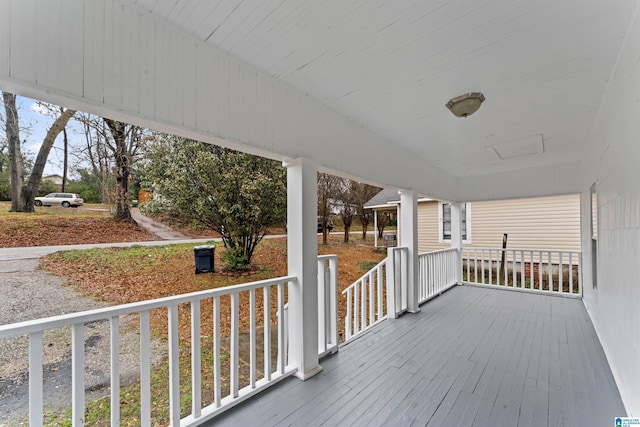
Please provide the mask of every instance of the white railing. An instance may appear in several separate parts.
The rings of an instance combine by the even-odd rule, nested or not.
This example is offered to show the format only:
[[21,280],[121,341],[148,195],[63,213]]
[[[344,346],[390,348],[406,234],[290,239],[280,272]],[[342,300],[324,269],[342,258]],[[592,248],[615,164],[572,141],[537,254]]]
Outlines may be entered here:
[[419,303],[421,304],[438,295],[460,282],[460,255],[456,248],[441,250],[418,255],[419,271]]
[[342,292],[346,296],[347,302],[345,321],[345,342],[353,338],[388,317],[394,318],[407,309],[407,262],[408,248],[388,248],[388,256]]
[[[278,312],[278,320],[283,318],[286,285],[293,286],[298,282],[295,276],[279,278],[141,302],[0,326],[0,338],[9,338],[27,334],[29,338],[29,426],[42,426],[43,419],[43,331],[71,326],[72,364],[72,426],[84,426],[85,402],[85,346],[83,334],[86,323],[104,320],[110,321],[111,425],[119,425],[120,411],[120,333],[119,328],[121,316],[138,315],[140,320],[140,425],[151,426],[151,311],[158,309],[166,310],[168,323],[169,407],[170,426],[197,425],[257,393],[266,387],[294,373],[296,369],[285,365],[285,331],[284,322],[277,321],[277,345],[273,350],[271,335],[272,311]],[[178,320],[189,316],[181,309],[183,304],[189,304],[191,329],[190,345],[191,405],[190,414],[181,419],[180,403],[185,394],[180,388],[180,374],[189,368],[181,367],[179,343],[186,337],[179,337]],[[213,348],[205,350],[212,352],[213,366],[205,366],[213,369],[213,401],[203,405],[201,370],[205,368],[202,363],[201,328],[202,311],[200,303],[205,303],[213,318]],[[229,373],[229,394],[222,395],[221,322],[221,297],[230,302]],[[240,322],[249,328],[249,356],[249,372],[247,380],[240,381]],[[262,317],[264,334],[262,349],[257,348],[258,313]],[[263,367],[257,364],[257,350],[264,353]],[[278,360],[277,369],[272,368],[272,353],[275,349]],[[244,308],[249,307],[240,311],[240,299]]]
[[324,255],[318,257],[318,353],[321,358],[328,354],[337,352],[339,336],[338,331],[337,266],[337,255]]
[[462,248],[462,261],[463,281],[468,284],[479,285],[499,286],[511,289],[576,297],[582,297],[582,286],[580,274],[581,253],[576,251],[486,248]]
[[385,281],[386,259],[375,266],[341,293],[347,297],[347,307],[345,319],[345,342],[387,317],[383,301]]

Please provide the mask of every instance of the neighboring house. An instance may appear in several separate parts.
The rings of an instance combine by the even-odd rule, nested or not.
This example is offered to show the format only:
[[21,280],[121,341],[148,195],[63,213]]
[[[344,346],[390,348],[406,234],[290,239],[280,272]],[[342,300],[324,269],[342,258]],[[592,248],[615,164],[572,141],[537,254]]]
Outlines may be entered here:
[[61,186],[63,182],[63,178],[62,176],[57,174],[52,174],[54,175],[50,175],[44,176],[42,177],[42,181],[48,181],[54,184],[55,185]]
[[[580,251],[580,210],[578,194],[554,196],[471,202],[464,204],[462,224],[463,243],[464,247],[487,248],[501,247],[503,234],[508,234],[507,248],[516,248],[569,250]],[[451,232],[450,204],[428,198],[418,198],[418,248],[420,252],[427,252],[450,247]],[[397,191],[386,188],[365,204],[365,207],[380,211],[391,211],[395,213],[399,207],[400,197]]]

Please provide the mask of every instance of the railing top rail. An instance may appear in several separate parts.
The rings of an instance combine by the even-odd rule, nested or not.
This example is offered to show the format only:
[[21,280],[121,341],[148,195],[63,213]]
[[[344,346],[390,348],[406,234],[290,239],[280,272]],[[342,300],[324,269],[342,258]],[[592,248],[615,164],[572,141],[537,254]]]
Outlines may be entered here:
[[147,310],[164,307],[171,305],[195,301],[206,298],[210,298],[240,293],[240,292],[263,288],[287,282],[292,283],[297,283],[297,276],[285,276],[276,278],[236,285],[179,295],[103,308],[55,316],[0,326],[0,338],[5,338],[81,323],[86,323]]
[[382,267],[386,262],[388,258],[385,258],[375,266],[365,273],[353,283],[342,291],[342,295],[344,295],[355,286],[365,277],[369,275],[371,271],[375,270]]
[[418,254],[419,257],[433,254],[444,253],[449,252],[453,252],[457,251],[457,248],[449,248],[445,249],[437,250],[433,251],[425,252]]
[[337,259],[338,257],[338,255],[336,254],[329,254],[327,255],[318,255],[317,259],[320,260],[324,260]]
[[567,250],[555,249],[521,248],[508,248],[504,249],[499,247],[483,247],[463,246],[461,250],[484,250],[511,251],[542,252],[565,253],[579,254],[582,252],[579,250]]
[[397,247],[390,247],[386,249],[389,251],[395,252],[398,251],[408,251],[408,247],[403,246],[399,246]]

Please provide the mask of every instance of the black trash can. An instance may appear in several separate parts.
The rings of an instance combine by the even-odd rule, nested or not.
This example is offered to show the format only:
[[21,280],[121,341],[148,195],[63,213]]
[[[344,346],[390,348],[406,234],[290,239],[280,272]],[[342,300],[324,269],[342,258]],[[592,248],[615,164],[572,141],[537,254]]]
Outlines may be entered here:
[[214,253],[215,247],[208,245],[194,247],[195,269],[195,274],[211,272],[212,274],[214,271]]

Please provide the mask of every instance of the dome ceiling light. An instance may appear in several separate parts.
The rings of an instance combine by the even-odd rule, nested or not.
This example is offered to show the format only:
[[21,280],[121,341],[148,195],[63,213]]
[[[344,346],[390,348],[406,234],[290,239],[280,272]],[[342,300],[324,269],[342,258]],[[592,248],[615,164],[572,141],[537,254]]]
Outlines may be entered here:
[[477,111],[480,107],[485,98],[483,94],[479,92],[474,93],[468,93],[452,99],[445,106],[457,117],[468,117]]

